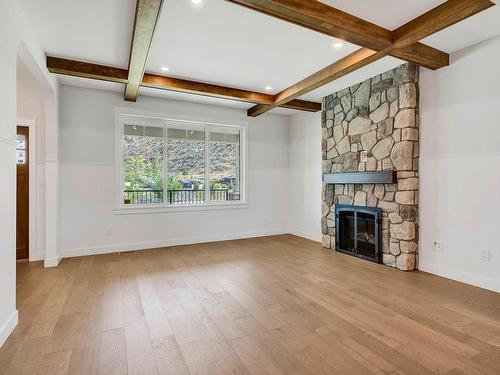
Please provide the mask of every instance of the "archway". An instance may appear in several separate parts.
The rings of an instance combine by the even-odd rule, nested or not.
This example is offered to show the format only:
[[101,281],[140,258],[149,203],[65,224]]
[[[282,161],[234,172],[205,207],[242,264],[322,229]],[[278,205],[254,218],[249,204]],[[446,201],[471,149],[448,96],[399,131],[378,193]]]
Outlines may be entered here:
[[43,260],[46,267],[55,266],[59,263],[58,238],[57,232],[58,222],[58,169],[59,147],[58,104],[57,100],[58,84],[49,81],[46,74],[40,67],[25,44],[21,42],[18,48],[17,77],[17,108],[18,120],[32,125],[31,132],[36,140],[35,169],[31,174],[35,180],[31,181],[30,198],[31,205],[30,214],[30,247],[35,247],[29,251],[29,260]]

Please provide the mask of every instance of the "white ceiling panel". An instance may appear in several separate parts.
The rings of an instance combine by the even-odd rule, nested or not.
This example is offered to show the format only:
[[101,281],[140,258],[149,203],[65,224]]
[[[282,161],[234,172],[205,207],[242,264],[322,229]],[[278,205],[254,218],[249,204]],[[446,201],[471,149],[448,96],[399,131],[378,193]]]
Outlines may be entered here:
[[321,2],[358,17],[390,30],[393,30],[420,15],[445,2],[445,0],[375,0],[321,0]]
[[[140,87],[140,95],[145,96],[162,98],[180,101],[187,101],[202,104],[223,106],[226,107],[242,109],[246,110],[253,106],[252,104],[238,101],[224,99],[184,93],[162,90],[152,89],[154,88]],[[272,111],[272,113],[277,114],[288,115],[302,111],[300,111],[284,108],[277,108]]]
[[164,5],[151,50],[147,70],[162,74],[161,67],[166,65],[169,69],[169,75],[264,92],[264,88],[269,85],[274,89],[269,93],[275,93],[356,50],[357,46],[346,44],[341,49],[335,49],[333,38],[284,22],[223,0],[203,0],[202,5],[196,6],[190,1],[182,0],[169,0]]
[[130,48],[135,10],[135,0],[20,0],[28,16],[40,39],[41,43],[47,54],[120,67],[127,67]]
[[85,78],[76,77],[60,75],[59,80],[62,85],[79,87],[92,89],[96,89],[108,91],[121,92],[123,93],[125,85],[120,83],[89,79]]
[[422,42],[446,52],[451,53],[458,51],[462,49],[493,37],[500,34],[500,4],[496,1],[497,5],[486,10],[435,34],[421,41]]

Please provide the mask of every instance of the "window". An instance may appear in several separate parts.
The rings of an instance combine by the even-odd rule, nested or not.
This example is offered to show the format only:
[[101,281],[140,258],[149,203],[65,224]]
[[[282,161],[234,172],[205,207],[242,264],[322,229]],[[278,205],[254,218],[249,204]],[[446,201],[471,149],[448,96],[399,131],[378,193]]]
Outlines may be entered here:
[[217,125],[186,121],[152,118],[128,115],[120,115],[119,127],[121,172],[119,180],[119,192],[120,206],[174,206],[228,204],[241,202],[243,197],[242,144],[245,129],[241,126]]
[[145,125],[147,122],[139,121],[131,121],[123,125],[123,172],[124,182],[123,187],[124,193],[124,203],[131,204],[164,203],[164,173],[163,169],[164,161],[164,130],[162,126]]
[[209,127],[210,149],[210,162],[209,166],[210,172],[210,188],[211,200],[215,201],[236,200],[240,200],[240,131],[236,129],[219,128]]

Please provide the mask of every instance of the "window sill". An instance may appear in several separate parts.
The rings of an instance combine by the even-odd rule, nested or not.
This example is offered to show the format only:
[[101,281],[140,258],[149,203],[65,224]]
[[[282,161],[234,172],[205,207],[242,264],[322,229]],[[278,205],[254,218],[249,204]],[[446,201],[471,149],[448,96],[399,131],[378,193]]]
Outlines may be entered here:
[[210,203],[204,204],[182,205],[177,206],[171,205],[168,206],[164,205],[149,205],[121,206],[114,209],[113,211],[115,215],[142,214],[167,213],[172,212],[202,211],[235,209],[244,209],[248,208],[248,202],[231,202],[229,203]]

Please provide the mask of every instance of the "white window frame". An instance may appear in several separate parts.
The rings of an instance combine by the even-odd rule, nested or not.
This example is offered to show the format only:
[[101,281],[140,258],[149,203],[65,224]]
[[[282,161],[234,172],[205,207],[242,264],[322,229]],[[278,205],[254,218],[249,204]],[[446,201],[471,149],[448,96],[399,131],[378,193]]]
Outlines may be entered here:
[[[220,120],[211,118],[177,115],[116,107],[115,112],[115,194],[114,200],[115,204],[114,214],[134,214],[185,211],[196,211],[226,209],[248,208],[247,162],[247,137],[248,123],[244,121]],[[170,205],[166,203],[165,194],[163,203],[140,204],[125,204],[123,200],[123,177],[124,173],[123,150],[124,123],[122,116],[157,119],[158,120],[199,124],[205,125],[205,197],[209,197],[203,203],[191,204]],[[210,151],[208,134],[211,125],[221,128],[231,128],[240,130],[240,201],[210,201],[209,185],[209,157]],[[166,171],[167,157],[166,149],[167,145],[166,128],[164,126],[164,171]],[[164,179],[166,182],[167,176],[164,172]]]

